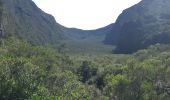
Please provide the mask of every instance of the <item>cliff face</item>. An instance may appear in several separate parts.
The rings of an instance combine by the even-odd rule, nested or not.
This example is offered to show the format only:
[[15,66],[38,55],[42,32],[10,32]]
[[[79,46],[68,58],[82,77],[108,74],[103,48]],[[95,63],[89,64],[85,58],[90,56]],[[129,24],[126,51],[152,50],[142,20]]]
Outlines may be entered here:
[[144,48],[150,45],[158,43],[162,43],[167,44],[165,43],[170,43],[170,1],[168,0],[143,0],[138,4],[134,5],[134,6],[123,11],[123,12],[118,18],[115,24],[113,31],[109,34],[108,34],[106,40],[105,38],[106,43],[111,44],[113,44],[117,46],[115,52],[120,53],[131,53],[143,48]]
[[25,39],[33,43],[40,44],[44,44],[49,43],[54,44],[58,42],[60,40],[64,38],[60,31],[59,25],[56,22],[54,18],[50,15],[44,12],[40,9],[30,0],[1,0],[3,5],[2,22],[6,35],[17,35],[17,36]]

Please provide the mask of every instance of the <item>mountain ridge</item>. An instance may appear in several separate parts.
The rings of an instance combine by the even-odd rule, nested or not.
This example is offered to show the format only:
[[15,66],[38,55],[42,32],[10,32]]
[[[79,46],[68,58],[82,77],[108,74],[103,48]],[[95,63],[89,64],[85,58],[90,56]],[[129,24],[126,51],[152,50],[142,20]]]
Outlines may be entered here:
[[68,41],[66,40],[75,41],[79,41],[86,40],[86,41],[90,40],[90,41],[94,39],[94,38],[98,39],[97,42],[100,39],[104,40],[105,35],[110,31],[113,24],[110,25],[99,29],[93,30],[83,30],[75,28],[68,28],[63,26],[56,22],[53,16],[49,14],[46,13],[36,6],[36,4],[31,0],[1,0],[3,4],[2,22],[6,36],[10,35],[14,35],[22,39],[24,39],[34,44],[47,44],[54,45],[54,46],[62,44],[63,41]]
[[105,37],[106,34],[110,33],[110,32],[112,29],[114,25],[114,23],[111,24],[106,26],[98,29],[90,30],[86,30],[75,28],[68,28],[61,25],[61,29],[65,36],[70,39],[75,40],[81,40],[93,37],[100,36]]

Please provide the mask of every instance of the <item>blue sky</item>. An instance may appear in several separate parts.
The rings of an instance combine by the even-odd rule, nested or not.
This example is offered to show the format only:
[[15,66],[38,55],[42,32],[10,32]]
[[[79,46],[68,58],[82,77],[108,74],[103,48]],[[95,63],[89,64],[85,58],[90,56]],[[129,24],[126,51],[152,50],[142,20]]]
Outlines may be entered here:
[[33,0],[42,10],[54,16],[57,22],[67,27],[74,27],[87,30],[100,28],[115,22],[115,21],[120,13],[125,9],[141,1],[142,0]]

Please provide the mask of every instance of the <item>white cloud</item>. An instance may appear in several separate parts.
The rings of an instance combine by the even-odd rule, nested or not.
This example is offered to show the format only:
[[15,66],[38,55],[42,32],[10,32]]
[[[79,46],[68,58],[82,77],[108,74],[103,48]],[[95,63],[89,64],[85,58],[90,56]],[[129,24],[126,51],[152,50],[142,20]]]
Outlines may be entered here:
[[55,18],[57,22],[65,26],[70,27],[75,27],[83,29],[94,29],[105,26],[114,22],[116,22],[115,21],[120,13],[125,9],[137,3],[142,0],[32,0],[35,1],[38,6],[43,10],[48,13],[52,14]]

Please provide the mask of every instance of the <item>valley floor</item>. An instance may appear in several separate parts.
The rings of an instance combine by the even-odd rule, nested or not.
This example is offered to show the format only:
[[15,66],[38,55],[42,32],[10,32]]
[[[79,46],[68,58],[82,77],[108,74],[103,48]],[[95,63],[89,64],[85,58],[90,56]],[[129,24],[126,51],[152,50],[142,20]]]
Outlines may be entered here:
[[58,45],[57,49],[59,46],[60,48],[62,44],[63,47],[63,43],[65,45],[63,49],[63,51],[64,49],[66,53],[71,54],[94,54],[92,55],[99,54],[99,55],[103,54],[101,55],[106,54],[112,54],[112,49],[113,51],[114,47],[113,45],[106,45],[103,43],[104,37],[105,36],[99,37],[96,36],[92,38],[88,38],[80,40],[65,40],[59,45]]
[[130,55],[118,54],[113,54],[109,52],[101,53],[94,53],[87,51],[82,53],[82,51],[77,53],[75,52],[60,52],[65,50],[63,45],[57,50],[50,47],[44,46],[38,46],[32,45],[24,41],[11,37],[12,38],[3,39],[3,44],[0,45],[0,100],[16,100],[20,99],[37,100],[169,100],[170,98],[170,66],[170,45],[155,45]]

